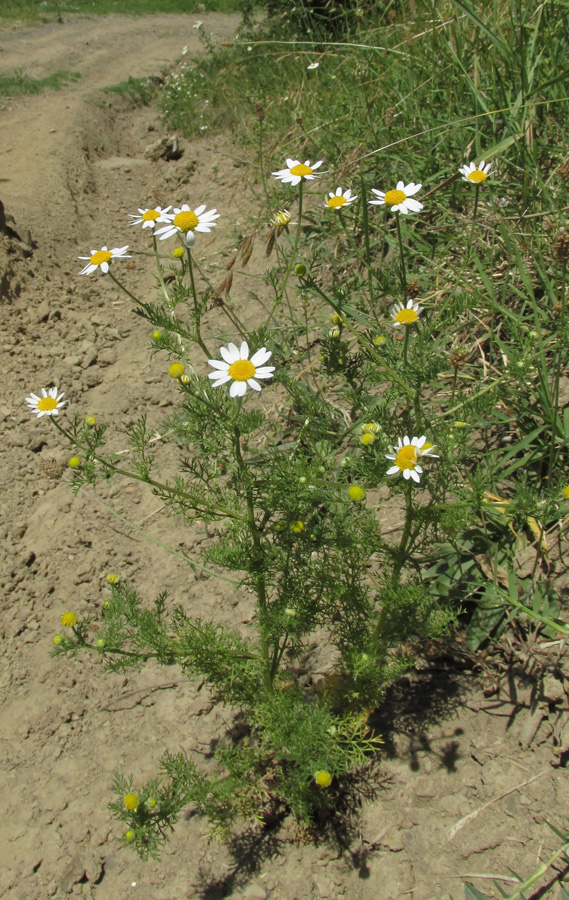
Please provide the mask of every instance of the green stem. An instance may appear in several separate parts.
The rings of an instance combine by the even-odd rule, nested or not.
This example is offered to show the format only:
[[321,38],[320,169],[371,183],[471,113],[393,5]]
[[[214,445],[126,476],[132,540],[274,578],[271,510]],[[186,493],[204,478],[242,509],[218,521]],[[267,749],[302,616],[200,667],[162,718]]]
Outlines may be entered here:
[[396,558],[391,579],[393,585],[397,586],[399,583],[400,576],[406,557],[409,539],[411,533],[414,515],[413,510],[412,492],[413,488],[409,481],[405,487],[406,512],[403,531],[399,546],[396,552]]
[[138,305],[142,302],[124,286],[114,275],[110,269],[109,270],[108,275],[114,283]]
[[[413,396],[412,391],[405,379],[399,376],[395,370],[388,366],[365,336],[360,333],[348,319],[343,322],[343,326],[348,330],[367,354],[378,366],[381,371],[392,381],[396,383],[411,397]],[[322,291],[313,279],[307,279],[307,285],[312,291],[323,299],[337,313],[342,312],[338,308],[338,304],[333,302],[323,290]]]
[[353,251],[358,259],[366,266],[368,277],[368,289],[369,293],[368,306],[371,314],[373,314],[373,291],[371,275],[371,269],[366,255],[362,253],[347,225],[342,212],[340,208],[338,211],[339,218],[344,231]]
[[[410,483],[405,486],[406,506],[406,513],[403,531],[398,549],[394,552],[395,558],[394,568],[392,572],[391,581],[393,587],[397,587],[399,583],[401,571],[405,561],[409,539],[411,535],[413,518],[412,487]],[[384,606],[381,611],[377,622],[372,632],[371,639],[372,648],[376,646],[382,635],[387,618],[387,606]]]
[[403,351],[404,363],[406,370],[408,363],[408,352],[409,334],[410,328],[409,330],[409,325],[404,325],[404,344]]
[[194,306],[194,318],[196,333],[196,341],[208,359],[211,359],[212,357],[201,337],[200,322],[201,317],[198,303],[193,270],[191,251],[190,246],[186,247],[187,253],[188,267],[193,298]]
[[237,420],[241,404],[238,402],[234,427],[234,443],[235,457],[241,474],[245,492],[247,507],[247,522],[253,545],[253,567],[256,571],[254,578],[260,613],[260,626],[261,656],[263,663],[263,682],[266,694],[271,695],[273,691],[273,678],[272,667],[269,657],[269,647],[265,632],[267,612],[267,595],[265,579],[262,569],[264,555],[259,532],[255,519],[254,501],[248,469],[241,452],[240,440],[241,436]]
[[301,225],[303,206],[303,183],[302,179],[299,185],[299,195],[298,218],[296,233],[292,252],[282,283],[281,288],[276,297],[266,323],[267,327],[271,321],[277,306],[282,299],[285,293],[287,284],[289,278],[296,260],[300,238],[301,230]]
[[259,156],[261,177],[267,209],[270,209],[270,200],[267,187],[263,158],[263,124],[261,120],[259,120],[259,127],[260,131],[259,140]]
[[[97,454],[93,454],[92,458],[106,468],[113,474],[120,475],[149,485],[153,487],[157,490],[166,493],[175,498],[186,499],[195,505],[195,499],[183,491],[168,486],[153,479],[148,476],[143,476],[138,473],[122,469]],[[203,503],[204,511],[211,512],[218,515],[222,515],[236,520],[245,521],[244,517],[232,511],[222,507],[207,507]],[[50,417],[53,424],[71,443],[80,448],[80,446],[71,433],[64,428],[52,417]],[[198,508],[193,504],[194,511],[199,512]]]
[[407,288],[407,281],[405,259],[400,222],[400,213],[396,211],[395,215],[400,253],[401,275],[402,287],[405,305],[407,302],[408,297]]
[[[555,357],[555,365],[553,382],[552,387],[552,422],[550,446],[547,476],[550,482],[554,463],[559,403],[560,378],[561,374],[561,350],[557,349]],[[560,300],[560,318],[559,322],[561,335],[563,335],[565,319],[565,294],[567,261],[563,260],[562,272],[560,288],[561,295]]]
[[153,231],[152,238],[153,236],[153,245],[158,276],[160,283],[167,305],[172,309],[172,303],[165,284],[163,274],[163,270],[158,251],[156,235]]
[[371,261],[371,256],[368,215],[366,186],[364,177],[361,175],[362,217],[364,232],[365,255],[368,277],[368,287],[370,295],[370,305],[373,301],[373,287]]
[[479,199],[480,189],[480,184],[475,184],[475,200],[473,216],[473,229],[476,221]]

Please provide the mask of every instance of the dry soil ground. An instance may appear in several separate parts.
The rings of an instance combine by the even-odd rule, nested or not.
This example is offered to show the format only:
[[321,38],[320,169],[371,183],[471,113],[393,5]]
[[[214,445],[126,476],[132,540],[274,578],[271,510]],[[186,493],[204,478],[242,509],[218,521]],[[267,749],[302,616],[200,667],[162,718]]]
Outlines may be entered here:
[[[127,227],[128,214],[158,201],[205,203],[224,213],[215,232],[200,241],[199,251],[211,266],[221,265],[243,211],[237,207],[247,170],[232,155],[230,139],[183,142],[184,155],[176,162],[147,160],[144,148],[165,134],[157,111],[100,91],[129,77],[155,75],[179,56],[184,45],[199,48],[193,17],[159,17],[84,19],[30,29],[7,29],[0,33],[0,71],[44,76],[58,69],[79,70],[82,79],[65,90],[5,103],[0,113],[0,198],[13,221],[0,224],[0,314],[2,542],[1,549],[1,736],[0,896],[28,900],[70,896],[111,900],[179,900],[223,897],[292,900],[348,897],[352,900],[431,900],[463,896],[462,878],[495,895],[489,873],[510,877],[502,886],[514,890],[508,867],[527,874],[558,845],[546,822],[565,828],[569,789],[560,749],[567,749],[567,698],[561,673],[540,679],[536,647],[512,645],[510,677],[502,677],[498,668],[475,667],[459,650],[443,657],[431,647],[417,671],[393,688],[379,721],[386,742],[378,782],[348,826],[338,823],[334,842],[304,842],[289,826],[268,835],[254,828],[228,847],[207,840],[207,824],[192,814],[181,821],[160,863],[143,863],[116,844],[120,828],[106,809],[114,771],[131,771],[142,780],[154,774],[163,749],[195,751],[200,764],[209,767],[211,746],[231,725],[231,712],[212,708],[205,690],[174,671],[147,670],[127,677],[103,675],[96,659],[50,659],[51,640],[64,610],[94,611],[105,598],[105,575],[112,570],[135,582],[149,600],[163,587],[189,611],[243,628],[253,612],[248,597],[215,580],[196,576],[188,566],[140,533],[197,557],[208,534],[201,528],[181,529],[146,488],[117,480],[95,495],[82,491],[75,499],[66,482],[67,448],[46,421],[32,419],[23,402],[28,392],[54,383],[66,392],[70,409],[110,423],[114,448],[125,447],[124,428],[143,411],[156,427],[175,399],[175,384],[165,376],[166,359],[148,353],[149,329],[106,277],[80,277],[77,257],[105,244],[147,249],[145,234]],[[150,300],[152,288],[148,258],[137,256],[120,266],[128,286]],[[237,20],[221,15],[202,15],[206,29],[222,39],[233,34]],[[61,477],[48,477],[52,458],[64,468]],[[248,323],[256,320],[251,303],[241,311]]]

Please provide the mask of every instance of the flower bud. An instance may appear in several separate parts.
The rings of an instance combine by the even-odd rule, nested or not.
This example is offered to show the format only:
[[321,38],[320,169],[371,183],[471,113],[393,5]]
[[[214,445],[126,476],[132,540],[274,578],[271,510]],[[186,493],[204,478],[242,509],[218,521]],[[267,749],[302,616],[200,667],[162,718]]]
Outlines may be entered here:
[[168,369],[168,373],[171,378],[176,379],[180,377],[184,374],[185,368],[183,364],[179,362],[170,365]]
[[315,776],[315,780],[318,786],[328,788],[332,781],[332,777],[330,773],[326,770],[322,770],[317,772]]

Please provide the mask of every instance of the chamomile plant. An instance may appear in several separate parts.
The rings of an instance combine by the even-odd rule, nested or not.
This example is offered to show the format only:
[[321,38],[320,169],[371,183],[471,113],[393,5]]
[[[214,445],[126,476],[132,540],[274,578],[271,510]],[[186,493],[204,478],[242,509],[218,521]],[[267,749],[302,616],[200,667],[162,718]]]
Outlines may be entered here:
[[[259,151],[263,200],[256,232],[231,251],[220,286],[210,284],[199,259],[207,235],[222,236],[230,213],[200,193],[200,205],[169,197],[166,206],[131,214],[131,236],[152,242],[157,268],[157,296],[144,302],[122,282],[121,268],[128,246],[91,252],[80,274],[104,273],[135,303],[135,313],[148,322],[152,353],[163,362],[164,383],[177,393],[177,404],[164,423],[144,414],[130,426],[128,454],[115,455],[106,448],[106,423],[88,422],[64,386],[30,387],[29,412],[70,440],[70,475],[76,487],[114,478],[137,478],[188,529],[197,521],[216,525],[202,557],[191,562],[241,597],[254,597],[255,613],[244,630],[192,615],[181,586],[176,596],[153,596],[114,574],[99,619],[63,611],[53,654],[93,652],[108,671],[121,672],[153,660],[200,679],[240,722],[240,737],[218,734],[216,777],[202,770],[199,762],[166,746],[158,774],[145,784],[134,771],[116,776],[112,806],[124,842],[144,856],[156,854],[185,808],[191,804],[225,836],[239,819],[264,824],[289,811],[306,823],[331,814],[347,782],[382,746],[369,717],[390,684],[412,661],[414,644],[421,638],[443,636],[466,602],[494,604],[486,639],[519,609],[565,635],[540,579],[552,529],[562,536],[567,520],[567,426],[562,391],[568,356],[566,285],[569,239],[563,226],[545,251],[534,236],[544,210],[521,216],[514,226],[488,198],[508,169],[507,151],[532,131],[511,120],[502,141],[470,163],[474,124],[446,143],[441,163],[433,159],[431,130],[394,139],[378,161],[348,146],[346,117],[337,116],[329,128],[343,127],[344,144],[315,129],[336,156],[333,166],[306,131],[296,147],[274,148],[270,161]],[[262,229],[266,235],[266,266],[248,300],[255,328],[247,328],[229,294]],[[179,472],[173,479],[160,476],[156,432],[180,451]],[[513,565],[522,542],[536,549],[533,573],[520,585]],[[435,43],[451,68],[453,47],[445,49],[446,31],[428,29],[420,34]],[[329,68],[322,56],[318,73],[298,76],[324,92]],[[507,592],[489,571],[483,559],[512,573]],[[549,181],[536,178],[535,197],[549,196]],[[487,78],[484,90],[516,79]],[[467,89],[462,70],[456,69],[457,92]],[[418,86],[409,86],[405,101],[414,104]],[[407,56],[396,44],[392,66]],[[353,108],[370,110],[371,96]],[[525,173],[522,198],[531,198]],[[428,104],[412,113],[420,122]],[[412,78],[405,64],[397,78]],[[329,90],[346,90],[339,78]],[[386,128],[397,127],[393,110]]]

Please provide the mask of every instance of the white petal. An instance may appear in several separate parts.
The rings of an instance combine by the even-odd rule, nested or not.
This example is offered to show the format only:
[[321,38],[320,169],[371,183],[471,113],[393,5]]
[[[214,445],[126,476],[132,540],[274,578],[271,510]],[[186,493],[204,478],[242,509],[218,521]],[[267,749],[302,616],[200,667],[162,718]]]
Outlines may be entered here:
[[198,217],[203,213],[206,208],[205,204],[198,206],[194,211],[193,209],[194,214]]
[[224,360],[230,365],[240,359],[238,349],[233,343],[229,343],[228,347],[221,347],[220,352]]
[[109,265],[108,262],[103,262],[100,266],[101,271],[105,274],[108,273],[109,269]]
[[412,196],[418,192],[422,188],[422,184],[411,183],[404,188],[407,197]]
[[408,208],[412,211],[417,212],[423,209],[423,204],[416,200],[412,198],[408,198],[405,202]]
[[255,377],[263,379],[272,377],[275,367],[271,366],[267,367],[256,368]]
[[395,475],[399,473],[400,471],[399,467],[397,466],[392,466],[387,470],[386,474],[389,476]]
[[247,385],[246,382],[233,381],[230,388],[230,395],[233,399],[238,396],[242,396],[246,393],[246,389]]
[[263,347],[254,353],[250,360],[252,364],[256,367],[264,365],[272,355],[272,352]]
[[249,387],[257,391],[261,391],[261,386],[255,379],[251,378],[246,382]]
[[242,341],[239,352],[240,354],[239,358],[242,360],[247,360],[249,356],[249,350],[248,345],[246,341]]
[[409,476],[408,477],[412,478],[416,483],[420,483],[420,479],[419,475],[416,470],[416,469],[412,470],[406,470],[406,472],[408,471],[409,472]]
[[209,365],[216,369],[224,371],[228,371],[229,366],[230,365],[226,362],[215,360],[208,360]]

